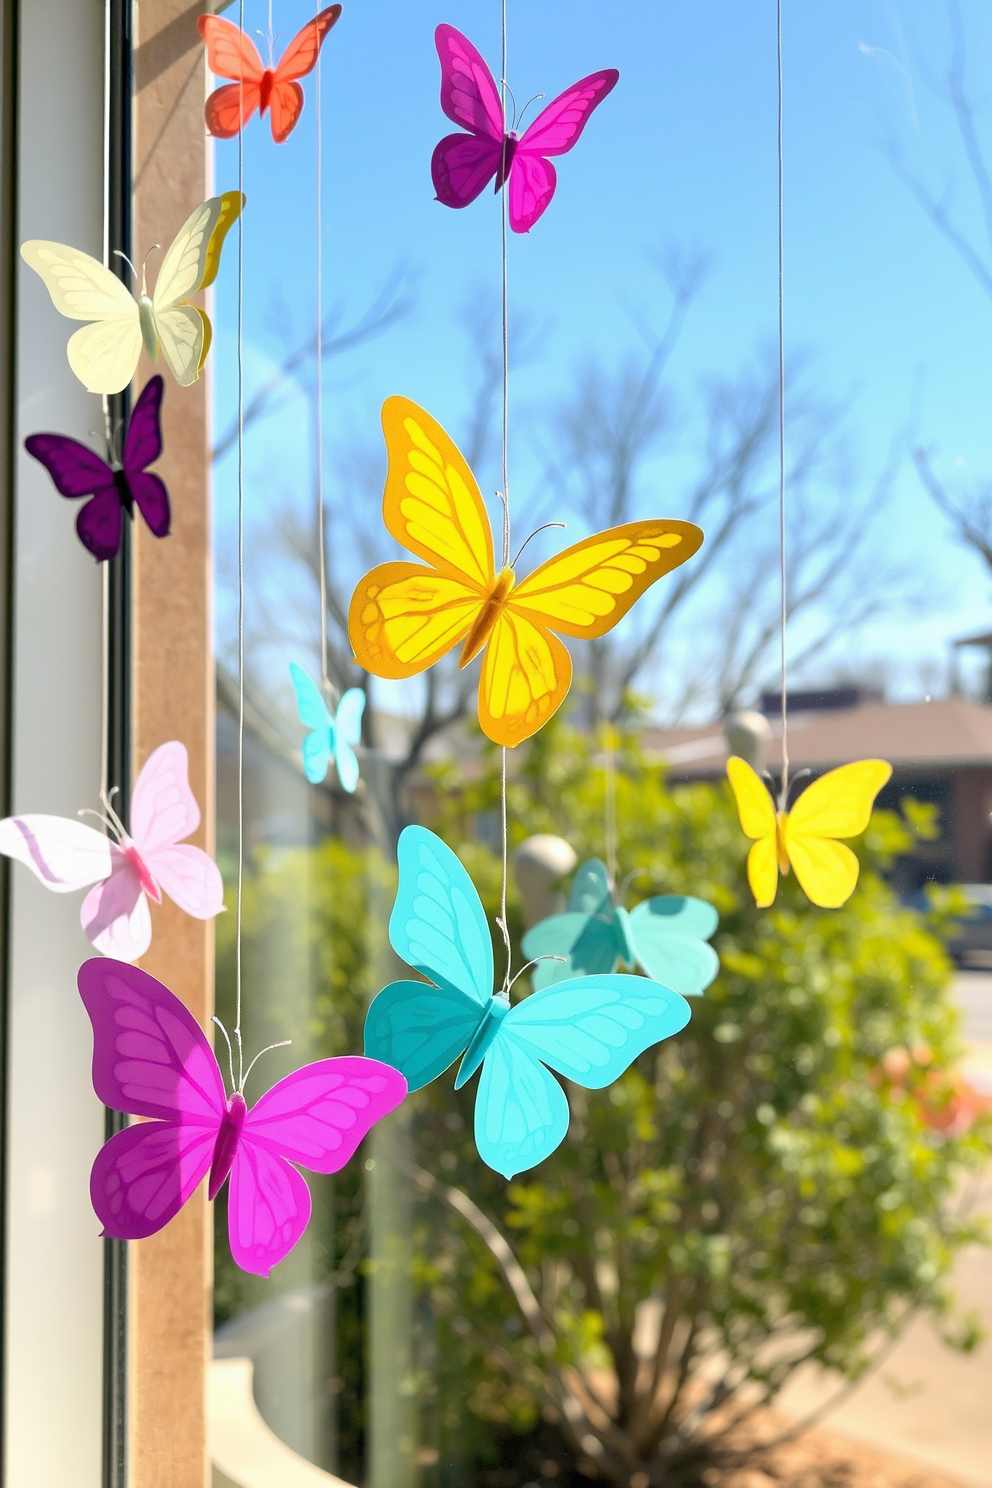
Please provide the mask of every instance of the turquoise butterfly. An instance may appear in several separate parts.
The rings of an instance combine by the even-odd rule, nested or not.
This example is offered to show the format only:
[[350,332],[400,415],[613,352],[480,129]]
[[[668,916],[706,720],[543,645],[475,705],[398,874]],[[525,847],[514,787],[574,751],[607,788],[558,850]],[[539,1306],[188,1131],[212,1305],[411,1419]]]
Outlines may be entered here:
[[475,1108],[475,1138],[481,1158],[508,1179],[546,1159],[563,1141],[569,1125],[568,1097],[550,1070],[588,1089],[602,1089],[616,1079],[643,1050],[685,1027],[691,1008],[679,994],[639,976],[598,975],[571,980],[535,993],[512,1006],[505,991],[493,992],[494,964],[491,933],[478,895],[461,861],[437,836],[419,825],[403,830],[398,843],[399,885],[389,925],[389,939],[396,953],[430,982],[400,981],[387,986],[372,1001],[365,1024],[365,1053],[401,1070],[412,1092],[433,1080],[461,1056],[455,1087],[459,1089],[482,1067]]
[[305,772],[311,783],[318,784],[325,779],[330,761],[334,758],[339,784],[349,794],[355,791],[359,777],[359,767],[354,748],[361,740],[361,725],[365,704],[365,693],[359,688],[350,688],[342,695],[333,718],[317,685],[300,666],[291,662],[290,667],[300,721],[312,731],[304,741],[302,750]]
[[686,996],[699,995],[716,977],[720,962],[714,949],[706,943],[718,926],[717,910],[703,900],[685,896],[659,896],[644,901],[631,912],[614,904],[606,867],[599,859],[588,860],[575,874],[567,913],[544,919],[528,931],[521,944],[526,958],[537,961],[530,976],[534,988],[544,988],[569,977],[613,972],[621,961],[631,967],[639,965],[647,976]]

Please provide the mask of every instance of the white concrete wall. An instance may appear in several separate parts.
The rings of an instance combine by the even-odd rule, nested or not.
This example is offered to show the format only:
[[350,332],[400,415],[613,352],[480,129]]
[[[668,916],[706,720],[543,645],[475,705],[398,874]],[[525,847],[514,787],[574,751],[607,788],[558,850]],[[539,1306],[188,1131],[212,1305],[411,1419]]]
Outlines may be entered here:
[[[104,1116],[90,1084],[91,1034],[75,985],[76,971],[90,950],[79,924],[80,895],[51,895],[20,865],[12,866],[12,978],[8,1220],[6,1423],[6,1488],[98,1488],[101,1471],[102,1340],[102,1244],[88,1194],[89,1167],[102,1140]],[[14,666],[13,809],[73,815],[80,807],[97,805],[100,779],[102,575],[74,534],[76,503],[59,498],[42,468],[21,450],[16,491]],[[20,155],[20,238],[56,238],[103,257],[103,147],[104,11],[102,0],[21,0]],[[69,369],[64,348],[74,325],[57,314],[37,276],[19,261],[18,440],[35,431],[56,430],[85,440],[103,425],[100,400],[79,385]]]

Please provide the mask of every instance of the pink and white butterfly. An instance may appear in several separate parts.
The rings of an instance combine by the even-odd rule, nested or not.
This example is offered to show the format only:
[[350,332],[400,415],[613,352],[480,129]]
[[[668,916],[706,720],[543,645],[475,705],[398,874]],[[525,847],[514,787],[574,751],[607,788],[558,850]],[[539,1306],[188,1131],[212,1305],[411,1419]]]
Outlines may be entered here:
[[205,851],[183,842],[200,824],[200,811],[188,783],[188,755],[182,743],[173,740],[157,748],[143,766],[132,792],[129,833],[107,801],[104,822],[111,836],[71,819],[38,814],[24,814],[0,820],[0,852],[25,864],[48,889],[63,894],[95,884],[83,901],[80,917],[86,936],[102,954],[133,962],[149,948],[152,930],[148,899],[160,905],[164,893],[189,915],[199,919],[213,918],[223,907],[223,886],[218,867]]
[[464,208],[477,198],[494,176],[497,193],[507,183],[509,222],[514,232],[527,233],[547,208],[556,190],[557,174],[548,157],[567,153],[577,142],[593,110],[613,89],[620,75],[616,69],[603,70],[580,80],[549,104],[521,136],[506,127],[505,113],[497,85],[487,64],[472,43],[454,27],[442,23],[435,30],[435,41],[441,65],[441,107],[446,116],[468,132],[448,135],[436,145],[430,166],[438,201],[452,208]]
[[77,985],[94,1030],[93,1085],[98,1098],[111,1109],[150,1119],[115,1133],[97,1155],[90,1176],[91,1201],[106,1236],[133,1241],[158,1232],[177,1214],[209,1172],[208,1198],[213,1200],[229,1176],[228,1223],[231,1256],[244,1271],[266,1277],[302,1237],[311,1213],[311,1192],[294,1163],[319,1173],[334,1173],[345,1165],[373,1125],[401,1103],[407,1092],[407,1080],[393,1067],[368,1057],[338,1057],[315,1062],[280,1080],[249,1110],[241,1086],[228,1096],[216,1057],[194,1016],[168,988],[144,971],[118,960],[93,958],[80,967]]

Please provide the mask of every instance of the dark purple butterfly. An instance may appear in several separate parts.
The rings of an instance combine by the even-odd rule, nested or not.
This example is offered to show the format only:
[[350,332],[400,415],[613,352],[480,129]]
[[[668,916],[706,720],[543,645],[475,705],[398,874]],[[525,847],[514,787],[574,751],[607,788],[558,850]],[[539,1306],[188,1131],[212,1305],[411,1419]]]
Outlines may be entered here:
[[120,548],[124,511],[132,516],[135,502],[154,536],[162,538],[169,535],[171,516],[167,489],[160,477],[144,469],[160,457],[163,446],[160,417],[164,380],[158,374],[150,379],[137,399],[128,424],[119,467],[110,465],[86,446],[68,436],[46,433],[30,435],[25,441],[26,450],[45,466],[58,492],[68,498],[90,497],[77,515],[76,528],[81,541],[99,562],[115,557]]

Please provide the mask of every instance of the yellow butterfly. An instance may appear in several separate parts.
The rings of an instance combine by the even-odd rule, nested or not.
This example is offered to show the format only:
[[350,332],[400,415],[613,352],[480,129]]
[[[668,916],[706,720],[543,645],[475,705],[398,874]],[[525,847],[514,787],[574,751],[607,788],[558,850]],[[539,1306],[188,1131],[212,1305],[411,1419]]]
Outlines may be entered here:
[[244,196],[232,191],[205,201],[190,215],[167,252],[152,296],[147,293],[143,267],[140,298],[136,299],[116,275],[92,256],[63,244],[35,239],[21,244],[22,259],[41,276],[58,311],[72,319],[93,322],[71,335],[66,349],[72,371],[90,391],[103,394],[119,393],[132,381],[143,343],[153,362],[161,354],[179,385],[188,386],[198,378],[212,340],[211,322],[204,311],[189,304],[190,297],[216,280],[224,238],[244,206]]
[[813,904],[827,908],[839,907],[850,897],[859,878],[859,861],[851,850],[836,839],[857,836],[867,828],[875,796],[892,775],[892,766],[885,761],[870,759],[844,765],[821,776],[805,789],[791,811],[777,810],[765,784],[746,761],[736,756],[729,758],[726,769],[736,798],[742,831],[755,841],[748,854],[748,879],[758,907],[769,907],[775,900],[779,871],[787,875],[791,865],[804,892]]
[[595,639],[613,628],[650,584],[691,557],[703,542],[703,531],[689,522],[659,519],[629,523],[585,539],[544,564],[518,584],[511,567],[496,571],[491,527],[475,478],[453,441],[433,418],[407,398],[391,397],[383,405],[382,420],[389,460],[383,503],[384,524],[394,538],[431,566],[393,561],[371,570],[356,587],[349,610],[349,636],[358,662],[374,676],[405,679],[427,669],[461,641],[463,668],[486,647],[479,687],[479,718],[484,733],[497,744],[514,746],[530,737],[551,717],[567,695],[572,671],[569,652],[553,633]]

